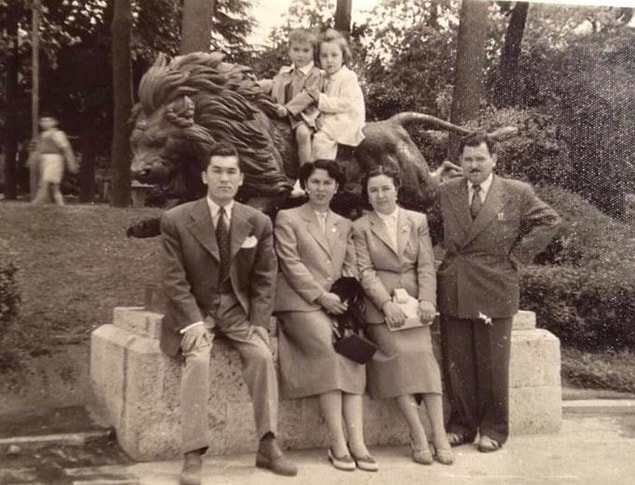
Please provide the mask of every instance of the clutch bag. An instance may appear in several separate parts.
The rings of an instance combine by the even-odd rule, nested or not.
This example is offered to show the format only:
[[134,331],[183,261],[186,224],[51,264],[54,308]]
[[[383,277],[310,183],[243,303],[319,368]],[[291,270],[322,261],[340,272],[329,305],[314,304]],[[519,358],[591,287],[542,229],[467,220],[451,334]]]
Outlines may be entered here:
[[400,307],[406,316],[406,321],[401,327],[393,327],[387,325],[390,331],[399,331],[424,326],[424,324],[420,319],[418,307],[418,300],[411,296],[404,288],[394,289],[392,301]]

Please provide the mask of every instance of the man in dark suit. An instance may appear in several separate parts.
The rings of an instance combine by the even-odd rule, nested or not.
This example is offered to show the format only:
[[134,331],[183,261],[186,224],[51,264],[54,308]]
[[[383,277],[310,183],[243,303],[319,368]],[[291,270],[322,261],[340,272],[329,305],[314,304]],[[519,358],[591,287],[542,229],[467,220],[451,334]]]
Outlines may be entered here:
[[478,447],[482,453],[499,450],[508,438],[508,385],[511,329],[513,316],[518,311],[519,289],[519,267],[532,261],[535,255],[543,250],[560,229],[561,219],[553,209],[537,197],[529,184],[493,175],[492,171],[496,164],[495,145],[485,134],[475,134],[463,139],[460,148],[460,160],[463,176],[444,183],[439,187],[438,202],[443,222],[445,255],[437,276],[439,310],[441,315],[441,338],[445,387],[451,406],[448,428],[448,439],[453,446],[473,442],[478,431],[480,437]]
[[292,476],[297,474],[297,468],[283,454],[275,440],[277,423],[278,387],[269,344],[268,327],[272,311],[277,264],[273,248],[273,234],[271,220],[259,211],[233,200],[243,180],[238,154],[232,145],[220,143],[212,147],[207,167],[202,172],[203,181],[208,187],[207,197],[178,206],[164,213],[161,222],[164,270],[163,278],[167,304],[162,326],[161,349],[169,355],[182,357],[184,362],[181,381],[181,405],[184,463],[180,484],[201,484],[201,455],[207,450],[207,404],[209,392],[209,375],[210,353],[214,336],[223,334],[241,355],[243,375],[252,399],[257,430],[260,440],[255,466],[269,469],[278,474]]

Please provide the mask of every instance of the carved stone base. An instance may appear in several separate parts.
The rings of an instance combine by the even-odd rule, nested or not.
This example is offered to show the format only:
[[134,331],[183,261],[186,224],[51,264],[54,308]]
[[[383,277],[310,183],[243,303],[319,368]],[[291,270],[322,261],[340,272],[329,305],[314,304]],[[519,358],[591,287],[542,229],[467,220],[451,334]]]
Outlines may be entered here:
[[[178,361],[163,355],[159,348],[160,314],[141,307],[119,307],[114,310],[113,323],[101,326],[92,333],[90,373],[97,405],[94,411],[115,428],[120,445],[132,458],[142,461],[175,458],[180,456],[180,407],[179,403],[180,365]],[[535,328],[535,315],[530,312],[520,312],[513,322],[510,379],[510,427],[513,434],[557,432],[561,421],[560,352],[558,339],[547,331]],[[214,455],[255,451],[257,443],[252,406],[242,376],[239,356],[220,338],[214,342],[211,363],[211,393],[208,407],[210,448],[208,453]],[[327,431],[315,399],[280,401],[279,416],[279,438],[282,446],[288,448],[328,447]],[[393,402],[371,400],[365,396],[364,407],[364,430],[367,445],[408,444],[408,431]],[[276,358],[277,341],[274,337],[271,350]]]

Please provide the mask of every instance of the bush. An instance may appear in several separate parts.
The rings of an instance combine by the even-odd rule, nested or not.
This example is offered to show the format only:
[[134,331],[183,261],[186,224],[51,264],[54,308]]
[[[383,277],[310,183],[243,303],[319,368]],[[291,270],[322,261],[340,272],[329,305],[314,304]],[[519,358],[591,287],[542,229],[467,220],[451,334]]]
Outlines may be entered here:
[[635,354],[629,351],[596,353],[569,348],[562,348],[562,377],[571,385],[588,388],[607,389],[623,392],[635,393],[635,374],[631,371],[635,366]]
[[20,300],[20,295],[15,278],[15,274],[17,270],[16,266],[12,263],[4,260],[0,257],[0,341],[7,327],[14,322],[18,315],[18,311]]
[[563,344],[586,350],[602,349],[606,350],[635,349],[635,244],[631,227],[620,223],[601,213],[580,197],[560,188],[550,187],[539,190],[539,195],[556,209],[565,219],[566,225],[558,244],[559,250],[554,259],[562,264],[555,266],[529,266],[524,269],[521,276],[521,307],[536,312],[540,326],[551,331],[559,337]]

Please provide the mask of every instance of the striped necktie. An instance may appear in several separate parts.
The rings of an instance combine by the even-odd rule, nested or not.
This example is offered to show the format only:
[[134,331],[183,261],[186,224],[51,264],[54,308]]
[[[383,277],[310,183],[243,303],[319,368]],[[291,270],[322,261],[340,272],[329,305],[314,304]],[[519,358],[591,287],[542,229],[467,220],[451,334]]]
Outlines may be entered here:
[[216,228],[216,237],[219,250],[220,262],[219,283],[223,283],[229,274],[230,262],[230,241],[225,209],[221,206],[218,212],[218,218]]
[[480,194],[481,188],[479,184],[473,184],[472,187],[473,194],[472,199],[470,206],[470,212],[472,219],[475,219],[482,208],[483,204]]

